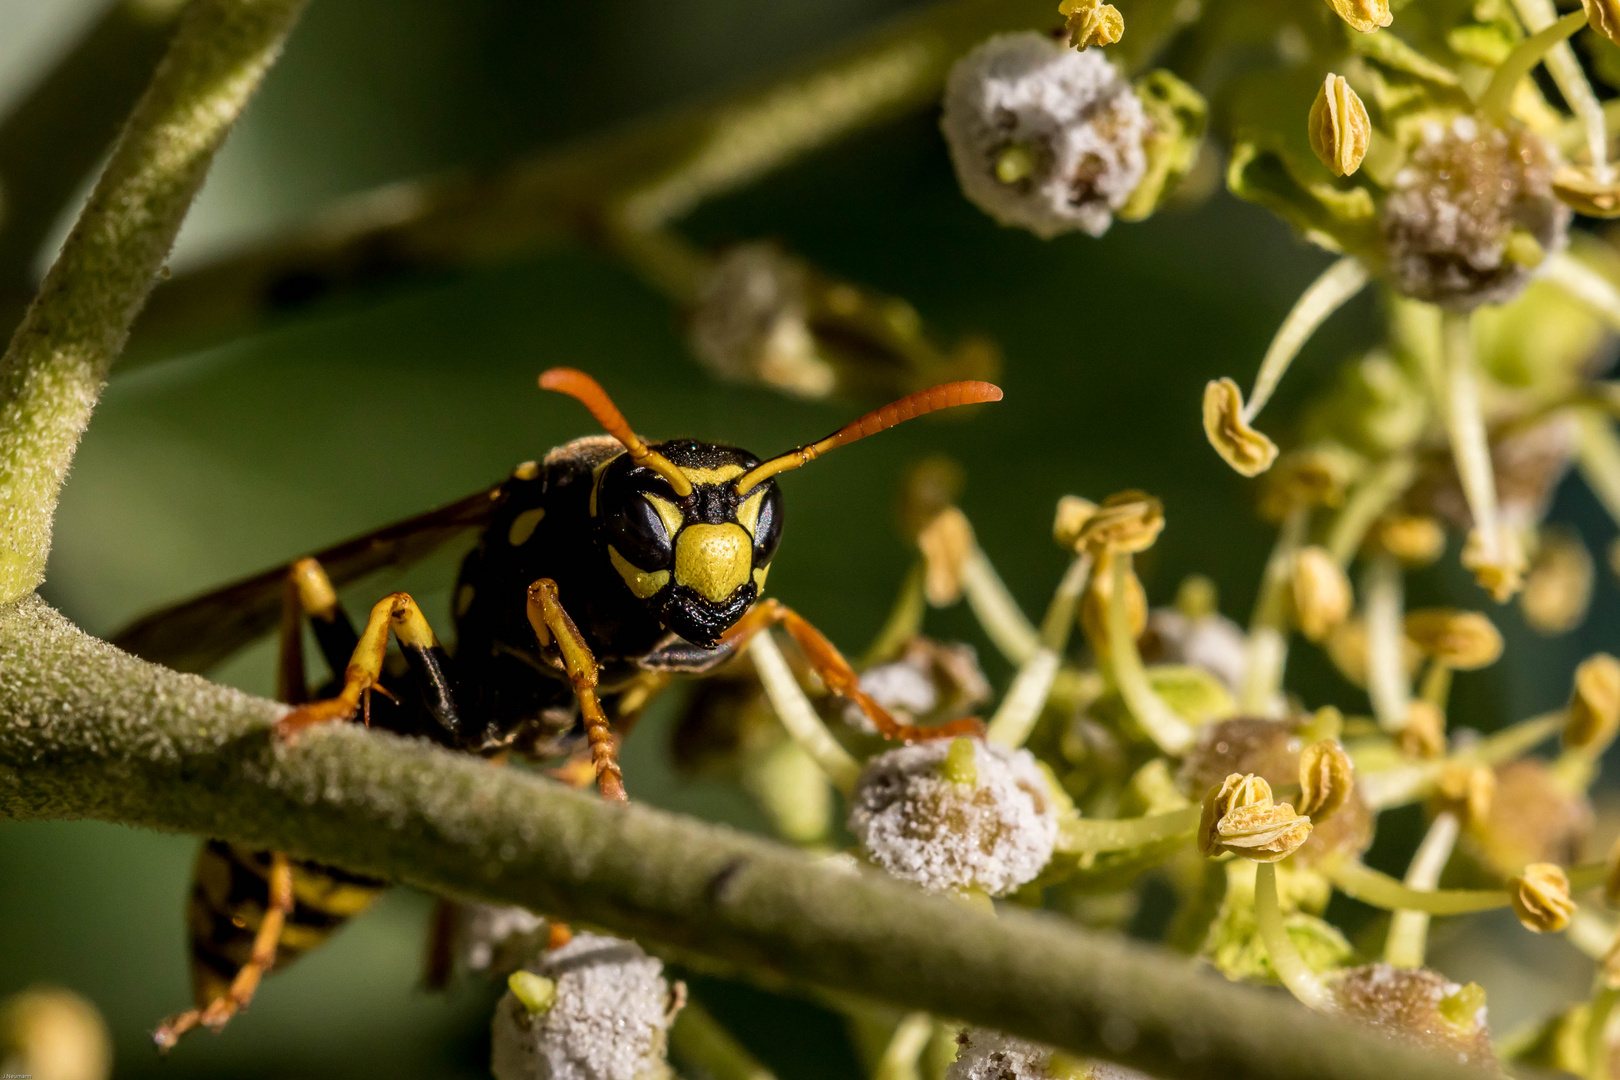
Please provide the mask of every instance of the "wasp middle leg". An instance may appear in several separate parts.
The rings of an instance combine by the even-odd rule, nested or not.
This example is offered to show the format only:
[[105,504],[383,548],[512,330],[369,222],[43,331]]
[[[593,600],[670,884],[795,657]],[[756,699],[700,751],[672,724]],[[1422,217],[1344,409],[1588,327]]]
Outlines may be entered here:
[[977,718],[968,718],[930,727],[902,724],[860,688],[858,674],[832,643],[801,615],[774,599],[768,598],[757,603],[722,638],[722,645],[739,648],[756,634],[779,624],[793,639],[829,690],[856,703],[885,739],[911,741],[981,734],[984,727]]
[[599,674],[597,662],[583,635],[561,604],[555,581],[542,577],[528,588],[527,610],[529,621],[543,650],[555,646],[581,708],[592,755],[592,764],[601,795],[616,801],[627,801],[621,769],[616,759],[616,747],[610,724],[596,691]]

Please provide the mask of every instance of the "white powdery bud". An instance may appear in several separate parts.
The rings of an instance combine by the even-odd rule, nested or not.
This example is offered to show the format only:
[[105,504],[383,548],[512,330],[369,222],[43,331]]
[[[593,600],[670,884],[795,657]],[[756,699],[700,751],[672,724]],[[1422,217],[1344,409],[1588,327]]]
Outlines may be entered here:
[[1382,227],[1391,282],[1402,294],[1462,312],[1482,304],[1506,302],[1522,291],[1542,257],[1565,247],[1572,212],[1553,195],[1551,180],[1556,161],[1553,151],[1535,134],[1523,129],[1506,130],[1465,115],[1447,124],[1428,124],[1405,166],[1396,175],[1383,212]]
[[582,932],[565,945],[544,954],[528,969],[556,984],[554,1000],[547,1010],[534,1014],[511,990],[499,1001],[493,1023],[493,1074],[497,1080],[663,1080],[672,1075],[666,1060],[667,1032],[670,1020],[670,987],[662,975],[662,965],[630,941]]
[[[866,669],[860,676],[860,689],[901,722],[910,724],[951,719],[964,715],[990,699],[991,688],[979,665],[974,647],[961,643],[942,643],[919,637],[911,640],[896,660]],[[868,734],[878,734],[877,729],[859,706],[848,702],[842,715],[847,724]]]
[[1043,239],[1078,230],[1100,237],[1145,175],[1146,159],[1143,144],[1152,129],[1140,101],[1122,75],[1097,48],[1076,52],[1035,31],[992,36],[954,64],[947,81],[942,126],[959,182],[968,198],[1002,225],[1026,228]]
[[468,903],[458,905],[458,917],[454,941],[456,958],[461,966],[470,971],[503,973],[517,968],[545,944],[546,920],[519,906]]
[[708,277],[690,321],[690,339],[697,356],[720,377],[747,382],[762,382],[804,397],[821,399],[833,390],[837,375],[819,354],[808,324],[809,272],[803,263],[768,243],[752,243],[735,246],[723,254]]
[[993,896],[1006,894],[1034,878],[1051,858],[1058,831],[1057,816],[1044,775],[1032,755],[973,740],[972,783],[966,783],[960,772],[949,778],[943,766],[954,742],[945,738],[890,750],[868,761],[858,781],[848,824],[870,860],[893,875],[933,891],[981,890]]
[[1187,665],[1204,669],[1231,689],[1236,689],[1241,681],[1244,668],[1246,635],[1241,627],[1231,619],[1217,613],[1192,618],[1173,608],[1159,608],[1150,613],[1147,625],[1147,634],[1142,646],[1144,659],[1150,663]]

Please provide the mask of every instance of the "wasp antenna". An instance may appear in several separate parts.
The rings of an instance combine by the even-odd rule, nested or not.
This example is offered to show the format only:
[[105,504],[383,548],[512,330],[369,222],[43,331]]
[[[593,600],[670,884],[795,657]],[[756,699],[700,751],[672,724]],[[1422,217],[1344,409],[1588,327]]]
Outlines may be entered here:
[[735,487],[739,495],[743,495],[765,480],[779,473],[799,468],[828,451],[851,443],[927,413],[963,405],[997,401],[1003,398],[1002,390],[993,384],[981,381],[962,381],[944,384],[911,394],[864,415],[825,438],[763,462],[737,480]]
[[583,372],[573,368],[551,368],[539,376],[539,386],[543,389],[558,392],[574,398],[583,404],[607,433],[621,443],[635,463],[651,469],[668,480],[678,497],[686,497],[692,493],[692,483],[677,466],[651,448],[635,434],[622,414],[599,383]]

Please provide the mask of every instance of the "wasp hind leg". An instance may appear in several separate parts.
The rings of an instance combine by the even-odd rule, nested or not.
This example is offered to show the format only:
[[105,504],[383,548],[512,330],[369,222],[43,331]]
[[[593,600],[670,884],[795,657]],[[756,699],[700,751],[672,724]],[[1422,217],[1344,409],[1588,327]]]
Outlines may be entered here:
[[542,649],[556,648],[581,709],[591,750],[592,767],[602,796],[617,801],[627,801],[621,770],[616,758],[616,743],[607,717],[596,691],[599,671],[595,658],[583,636],[560,602],[556,582],[542,577],[529,586],[527,601],[528,618]]
[[968,718],[930,727],[902,724],[860,688],[858,674],[832,643],[801,615],[774,599],[766,599],[759,602],[728,631],[722,640],[723,644],[740,648],[756,634],[778,624],[792,637],[818,676],[830,691],[855,703],[870,720],[884,738],[899,741],[913,741],[982,734],[984,725],[976,718]]

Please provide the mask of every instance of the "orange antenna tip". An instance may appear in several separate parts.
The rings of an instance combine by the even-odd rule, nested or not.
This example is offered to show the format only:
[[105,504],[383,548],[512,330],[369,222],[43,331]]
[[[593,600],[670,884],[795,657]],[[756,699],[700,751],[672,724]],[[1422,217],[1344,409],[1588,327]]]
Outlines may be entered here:
[[669,460],[651,449],[633,430],[606,392],[592,377],[577,369],[559,367],[546,370],[538,379],[540,388],[561,393],[574,398],[583,404],[607,434],[619,441],[637,464],[650,468],[666,479],[679,497],[689,496],[693,490],[690,480]]

